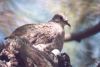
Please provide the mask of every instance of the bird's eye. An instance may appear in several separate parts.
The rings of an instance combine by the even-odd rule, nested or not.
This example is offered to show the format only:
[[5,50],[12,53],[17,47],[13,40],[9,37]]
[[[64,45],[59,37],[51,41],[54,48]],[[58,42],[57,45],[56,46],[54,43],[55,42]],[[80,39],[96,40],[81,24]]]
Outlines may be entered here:
[[63,17],[59,17],[59,18],[62,22],[64,20]]

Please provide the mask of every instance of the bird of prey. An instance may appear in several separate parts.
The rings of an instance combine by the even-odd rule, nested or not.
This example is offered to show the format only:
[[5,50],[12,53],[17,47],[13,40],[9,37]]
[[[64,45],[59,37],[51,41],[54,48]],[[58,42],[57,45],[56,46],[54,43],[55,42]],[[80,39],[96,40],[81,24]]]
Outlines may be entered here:
[[65,25],[69,25],[69,26],[71,25],[67,22],[68,21],[64,19],[61,15],[57,14],[56,13],[50,21],[48,21],[48,23],[33,24],[27,24],[22,26],[18,28],[13,32],[12,33],[9,37],[6,38],[9,38],[15,36],[17,36],[23,38],[24,38],[29,41],[32,46],[40,50],[41,51],[45,51],[49,52],[53,50],[54,49],[59,49],[57,50],[61,51],[63,46],[64,40],[64,33],[65,35],[64,31],[64,27]]

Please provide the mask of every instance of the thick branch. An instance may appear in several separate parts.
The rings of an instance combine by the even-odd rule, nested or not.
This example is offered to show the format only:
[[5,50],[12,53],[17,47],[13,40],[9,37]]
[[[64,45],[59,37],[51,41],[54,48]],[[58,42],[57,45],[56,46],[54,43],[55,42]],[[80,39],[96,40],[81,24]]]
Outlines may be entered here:
[[40,51],[30,45],[30,43],[25,39],[21,39],[23,38],[17,37],[16,36],[11,38],[6,39],[5,44],[5,45],[0,53],[0,67],[71,67],[70,60],[69,56],[65,53],[61,53],[60,55],[55,56],[54,54],[50,53],[50,54],[44,51]]
[[93,27],[90,28],[82,32],[80,32],[68,34],[65,35],[65,42],[69,41],[73,41],[73,40],[77,41],[81,41],[83,39],[93,35],[99,32],[100,32],[100,21],[98,24]]
[[[7,39],[5,44],[7,44],[5,46],[0,53],[0,67],[14,67],[12,66],[17,67],[34,67],[34,65],[38,67],[55,67],[55,65],[53,61],[50,57],[49,54],[48,54],[44,52],[42,52],[31,46],[29,42],[25,39],[22,39],[18,37],[15,37]],[[5,63],[3,62],[5,59]]]

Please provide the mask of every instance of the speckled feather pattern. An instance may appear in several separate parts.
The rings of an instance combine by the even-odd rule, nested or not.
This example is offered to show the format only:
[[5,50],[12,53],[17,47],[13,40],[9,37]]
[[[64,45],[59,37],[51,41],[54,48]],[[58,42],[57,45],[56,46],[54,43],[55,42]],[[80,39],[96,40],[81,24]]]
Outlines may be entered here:
[[20,27],[15,30],[10,36],[21,36],[19,37],[24,38],[28,40],[31,44],[32,45],[34,45],[43,44],[47,46],[48,47],[46,48],[51,50],[56,48],[57,49],[61,50],[63,46],[64,32],[63,28],[64,29],[59,23],[50,22],[50,23],[35,24],[27,24]]

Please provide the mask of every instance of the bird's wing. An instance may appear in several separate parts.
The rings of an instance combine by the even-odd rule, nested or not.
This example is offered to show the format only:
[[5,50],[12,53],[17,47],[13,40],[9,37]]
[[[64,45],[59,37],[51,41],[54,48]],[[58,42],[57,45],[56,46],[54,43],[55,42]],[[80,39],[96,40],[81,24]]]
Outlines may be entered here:
[[12,32],[11,36],[21,36],[27,33],[28,32],[30,31],[28,30],[32,30],[32,32],[35,28],[35,25],[37,24],[27,24],[25,25],[24,25],[20,27],[19,27],[14,31]]
[[16,29],[10,36],[10,37],[13,36],[19,36],[19,37],[27,39],[31,44],[44,44],[52,42],[53,38],[54,40],[52,30],[51,31],[52,27],[48,24],[27,24],[25,25],[24,25]]
[[[5,38],[6,39],[11,38],[16,36],[27,39],[27,40],[31,39],[29,38],[33,36],[34,37],[35,37],[36,34],[34,30],[36,30],[35,26],[37,25],[35,24],[27,24],[22,26],[21,26],[14,30],[11,35]],[[34,38],[34,39],[35,39],[36,38]]]

